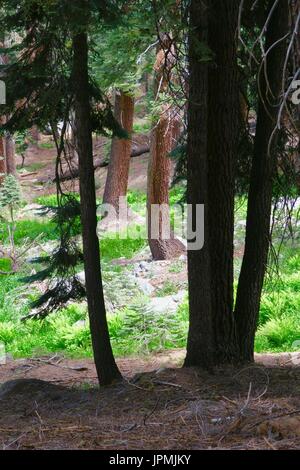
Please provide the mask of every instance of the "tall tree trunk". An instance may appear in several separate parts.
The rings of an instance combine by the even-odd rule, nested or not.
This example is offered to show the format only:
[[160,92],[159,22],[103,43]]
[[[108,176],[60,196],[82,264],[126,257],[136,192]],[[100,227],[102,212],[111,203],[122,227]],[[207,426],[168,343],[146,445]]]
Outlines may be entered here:
[[[204,249],[196,251],[189,249],[190,328],[188,341],[186,365],[206,366],[210,364],[215,365],[237,361],[237,345],[233,312],[233,258],[234,216],[234,165],[236,158],[238,139],[238,114],[239,110],[237,48],[238,3],[234,0],[205,0],[201,2],[195,0],[191,2],[190,57],[190,93],[188,114],[188,199],[191,205],[205,204]],[[201,49],[198,44],[207,44],[211,55],[210,63],[201,57]]]
[[[5,148],[5,138],[4,136],[0,134],[0,184],[2,183],[6,173],[6,167]],[[0,117],[0,129],[1,131],[1,127],[5,122],[5,117],[1,116],[3,117]]]
[[132,146],[131,135],[133,131],[134,105],[134,99],[132,96],[121,91],[116,91],[115,96],[115,105],[114,110],[115,118],[128,133],[129,137],[128,139],[113,138],[112,142],[109,166],[103,199],[103,202],[113,205],[119,213],[119,198],[126,195],[127,193],[129,170]]
[[[175,108],[171,109],[169,105],[162,105],[158,122],[154,123],[154,127],[151,134],[150,156],[148,170],[148,195],[147,199],[148,215],[148,234],[149,244],[154,260],[161,260],[169,259],[180,256],[185,251],[185,247],[179,240],[175,238],[173,232],[170,228],[170,219],[169,192],[171,173],[171,162],[169,155],[176,144],[174,140],[178,133],[180,126],[178,112]],[[159,48],[156,61],[155,68],[154,90],[157,97],[162,93],[167,91],[169,78],[172,71],[172,60],[174,60],[174,51],[169,49],[168,39],[166,39],[165,49]],[[158,213],[158,206],[162,207],[160,213]]]
[[[88,59],[88,49],[87,34],[83,32],[77,34],[73,40],[74,59],[73,70],[73,77],[75,93],[75,124],[77,149],[79,161],[82,233],[88,307],[93,349],[95,363],[100,384],[107,385],[120,378],[120,373],[114,359],[110,341],[106,314],[100,265],[100,252],[97,231],[96,202],[93,157],[93,148],[89,96]],[[78,2],[85,7],[86,2]]]
[[6,168],[7,174],[10,174],[14,176],[17,176],[16,162],[15,153],[15,143],[13,137],[9,134],[7,134],[5,139],[6,155]]
[[[0,160],[0,174],[3,173],[11,174],[15,176],[17,175],[15,156],[15,144],[13,139],[11,135],[6,132],[5,137],[0,137],[1,142],[0,143],[0,155],[5,155],[5,164],[2,159],[2,166]],[[1,57],[2,63],[6,64],[10,63],[8,57],[5,55]],[[0,120],[0,125],[6,123],[6,117],[2,117]],[[5,46],[5,40],[2,42],[0,42],[0,46],[3,47]]]
[[[258,107],[257,122],[248,200],[245,251],[240,274],[237,293],[235,312],[237,324],[241,359],[245,361],[254,361],[254,343],[259,313],[261,296],[267,263],[270,240],[270,223],[272,203],[272,191],[277,159],[277,142],[278,132],[274,132],[279,109],[278,105],[282,82],[282,67],[286,51],[286,41],[281,41],[274,47],[270,51],[266,57],[266,65],[259,78],[262,99],[260,99]],[[266,50],[268,50],[288,32],[288,2],[280,1],[274,11],[266,32]],[[275,2],[271,0],[269,7],[269,12]],[[265,80],[268,76],[268,84]]]
[[211,275],[212,305],[216,363],[236,361],[237,349],[235,326],[233,311],[233,289],[234,211],[235,165],[237,158],[239,119],[240,106],[239,97],[239,74],[237,60],[237,37],[239,2],[235,0],[215,0],[209,2],[209,25],[208,44],[213,56],[213,62],[209,68],[208,129],[208,152],[209,168],[208,173],[209,195],[209,225],[211,229],[208,242],[210,246],[211,260]]
[[190,11],[189,52],[189,96],[188,113],[187,174],[187,202],[193,210],[193,217],[195,217],[197,205],[203,204],[205,209],[204,234],[205,241],[204,246],[201,250],[188,249],[189,310],[189,328],[185,366],[197,366],[207,368],[213,365],[214,340],[213,335],[211,291],[211,260],[208,240],[210,231],[209,222],[208,155],[207,151],[208,117],[208,61],[202,61],[199,55],[199,44],[206,44],[208,39],[208,13],[206,4],[197,0],[191,0]]
[[[4,135],[0,135],[0,185],[1,185],[5,176],[6,172],[6,158],[5,139]],[[1,54],[0,59],[0,64],[6,64],[7,62],[7,56]],[[5,124],[6,120],[5,116],[0,116],[0,131],[2,130],[1,127]],[[4,36],[3,38],[1,33],[0,43],[0,47],[3,48],[5,43]]]

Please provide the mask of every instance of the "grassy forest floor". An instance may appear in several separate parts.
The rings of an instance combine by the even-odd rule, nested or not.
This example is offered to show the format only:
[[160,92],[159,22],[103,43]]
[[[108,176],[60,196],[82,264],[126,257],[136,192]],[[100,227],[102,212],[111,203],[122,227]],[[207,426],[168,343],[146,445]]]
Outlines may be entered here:
[[121,359],[117,362],[124,375],[124,381],[109,388],[98,389],[95,369],[91,360],[66,360],[60,355],[12,361],[0,368],[0,382],[6,382],[0,390],[0,447],[4,449],[158,449],[249,449],[300,449],[300,369],[293,363],[300,362],[300,356],[280,355],[256,355],[257,365],[234,370],[230,368],[219,369],[212,375],[198,369],[184,369],[180,368],[185,351],[179,350],[142,359],[131,358]]

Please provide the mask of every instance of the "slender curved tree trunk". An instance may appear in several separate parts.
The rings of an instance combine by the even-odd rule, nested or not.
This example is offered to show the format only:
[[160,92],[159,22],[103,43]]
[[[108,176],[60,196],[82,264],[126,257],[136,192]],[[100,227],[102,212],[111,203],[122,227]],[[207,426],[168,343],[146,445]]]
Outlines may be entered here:
[[[6,167],[5,148],[5,137],[1,135],[0,136],[0,184],[2,183],[6,173]],[[0,130],[2,125],[5,123],[5,119],[4,117],[0,117]]]
[[[282,70],[287,46],[285,41],[281,41],[269,53],[266,58],[266,74],[269,80],[270,91],[268,90],[264,70],[260,77],[260,89],[264,102],[260,99],[258,107],[256,132],[248,201],[245,250],[238,285],[235,312],[238,332],[240,356],[243,361],[254,361],[254,343],[259,313],[261,296],[266,269],[270,242],[270,223],[272,204],[272,191],[277,162],[277,140],[278,134],[275,130],[279,107],[279,100],[282,83]],[[288,2],[280,1],[274,11],[268,26],[266,34],[266,51],[288,32]],[[274,3],[274,0],[269,3],[269,12]]]
[[[180,130],[180,121],[178,111],[175,107],[172,108],[168,105],[162,105],[158,122],[155,122],[151,135],[150,156],[148,170],[148,194],[147,198],[148,218],[148,234],[149,244],[152,254],[154,260],[164,260],[174,258],[179,256],[185,252],[185,247],[174,235],[170,227],[169,191],[171,175],[171,161],[169,157],[170,152],[174,149]],[[156,61],[155,68],[154,90],[157,97],[159,97],[161,93],[166,92],[173,64],[174,51],[169,51],[167,42],[165,50],[159,48]],[[160,211],[157,209],[160,205]]]
[[[77,34],[73,40],[74,59],[73,68],[73,76],[75,96],[75,118],[76,140],[79,163],[82,231],[87,298],[94,358],[100,384],[106,385],[121,377],[112,352],[106,315],[100,264],[100,251],[97,233],[96,201],[93,156],[93,148],[90,111],[89,94],[88,59],[88,47],[87,34],[83,32]],[[78,4],[84,9],[87,5],[84,0]]]
[[114,206],[118,213],[119,210],[119,198],[127,195],[129,171],[132,146],[131,135],[133,131],[134,105],[134,100],[133,96],[117,90],[115,94],[115,105],[114,110],[115,118],[128,133],[128,139],[113,138],[112,142],[109,166],[103,199],[103,202]]

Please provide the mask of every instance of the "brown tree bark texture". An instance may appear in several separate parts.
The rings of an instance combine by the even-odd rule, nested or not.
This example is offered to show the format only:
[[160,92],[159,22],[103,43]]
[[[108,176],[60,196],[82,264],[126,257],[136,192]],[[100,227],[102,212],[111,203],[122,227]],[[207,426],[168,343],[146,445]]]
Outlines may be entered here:
[[[171,172],[171,162],[169,156],[170,152],[173,150],[180,131],[180,122],[177,109],[168,105],[162,105],[160,112],[159,120],[155,124],[151,134],[150,155],[148,170],[148,195],[147,199],[148,215],[148,232],[149,244],[154,260],[164,260],[174,258],[179,256],[185,252],[185,247],[174,235],[171,230],[169,239],[163,238],[163,222],[170,224],[169,203],[169,192]],[[169,51],[167,43],[165,49],[159,48],[157,54],[155,68],[154,91],[157,96],[168,89],[168,84],[172,71],[174,55],[174,50]],[[166,212],[164,216],[160,215],[159,222],[159,237],[153,238],[151,232],[153,222],[151,210],[152,205],[165,205]]]
[[7,135],[5,139],[6,157],[6,166],[7,174],[10,174],[16,177],[17,175],[16,161],[15,150],[15,143],[13,138],[11,135]]
[[209,23],[208,44],[214,56],[208,72],[209,91],[208,100],[208,173],[209,195],[209,225],[210,229],[208,242],[210,246],[211,260],[211,272],[212,308],[215,346],[214,360],[216,364],[235,361],[237,352],[235,325],[233,314],[233,291],[234,215],[235,165],[237,158],[237,153],[239,133],[240,99],[239,94],[239,75],[237,59],[237,36],[239,3],[235,0],[214,0],[209,3]]
[[193,209],[195,215],[196,204],[204,204],[205,211],[204,232],[205,242],[202,250],[188,250],[188,259],[189,301],[189,327],[185,367],[196,366],[207,368],[212,367],[214,346],[213,335],[211,289],[211,261],[208,241],[209,237],[209,199],[208,176],[207,138],[208,128],[208,62],[199,60],[198,43],[207,43],[208,37],[208,13],[205,3],[191,0],[190,11],[189,52],[189,70],[190,74],[189,85],[188,126],[187,159],[187,201]]
[[107,177],[103,199],[103,202],[113,205],[118,212],[119,206],[119,198],[127,194],[129,170],[132,146],[131,136],[133,129],[134,107],[134,98],[131,96],[121,91],[117,91],[115,97],[115,118],[128,133],[128,139],[113,138],[112,142],[110,158]]
[[[237,151],[239,106],[236,32],[238,21],[238,1],[205,0],[201,2],[191,2],[191,23],[189,44],[190,82],[190,94],[188,112],[188,200],[191,205],[204,204],[205,208],[204,230],[205,234],[204,249],[196,251],[189,251],[190,326],[187,351],[186,365],[210,366],[237,361],[237,345],[233,312],[233,248],[234,226],[234,166]],[[210,57],[203,58],[199,42],[207,45],[211,53]]]

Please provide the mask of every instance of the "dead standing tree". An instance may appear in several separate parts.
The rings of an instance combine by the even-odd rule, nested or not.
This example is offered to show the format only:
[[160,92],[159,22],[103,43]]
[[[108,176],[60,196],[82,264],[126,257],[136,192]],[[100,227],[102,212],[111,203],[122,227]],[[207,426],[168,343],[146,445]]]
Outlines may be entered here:
[[115,94],[115,118],[128,134],[128,138],[121,139],[117,137],[113,138],[112,143],[106,183],[103,199],[104,204],[112,204],[118,213],[119,211],[119,198],[126,196],[127,192],[129,172],[129,168],[132,149],[131,135],[133,131],[134,105],[134,98],[129,94],[124,93],[122,90],[117,90]]
[[169,190],[171,175],[171,162],[169,155],[176,145],[180,132],[180,118],[178,110],[175,105],[165,98],[167,94],[169,86],[169,81],[172,75],[172,71],[175,66],[176,60],[175,46],[169,34],[163,34],[160,38],[160,42],[158,47],[155,65],[154,89],[157,102],[162,97],[162,102],[159,107],[159,114],[151,133],[150,156],[148,171],[148,197],[147,201],[148,213],[148,233],[149,243],[153,258],[156,260],[164,260],[180,256],[185,250],[183,243],[176,239],[170,226]]

